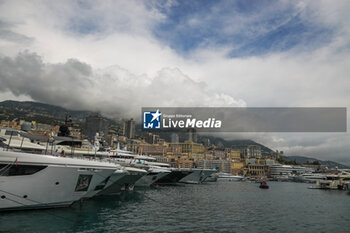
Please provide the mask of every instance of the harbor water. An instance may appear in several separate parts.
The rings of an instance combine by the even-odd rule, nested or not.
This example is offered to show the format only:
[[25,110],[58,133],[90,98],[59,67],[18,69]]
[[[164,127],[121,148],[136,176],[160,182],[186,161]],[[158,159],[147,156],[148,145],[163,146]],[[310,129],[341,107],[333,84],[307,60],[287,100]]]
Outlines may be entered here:
[[257,183],[239,182],[217,182],[198,185],[179,185],[159,187],[127,193],[118,196],[98,197],[73,206],[69,208],[42,210],[34,210],[0,213],[0,232],[121,232],[349,232],[350,226],[350,196],[344,191],[329,191],[308,189],[309,184],[280,182],[269,182],[270,189],[259,189]]

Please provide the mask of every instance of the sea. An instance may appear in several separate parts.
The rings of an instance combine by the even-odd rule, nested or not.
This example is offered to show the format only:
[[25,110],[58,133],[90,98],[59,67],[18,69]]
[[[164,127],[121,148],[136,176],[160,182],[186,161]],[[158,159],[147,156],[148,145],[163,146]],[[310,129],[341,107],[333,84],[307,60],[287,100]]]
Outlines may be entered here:
[[31,210],[0,213],[0,232],[79,232],[83,233],[108,232],[257,232],[350,232],[350,195],[345,191],[336,191],[308,189],[309,184],[282,182],[269,182],[270,189],[260,189],[257,183],[241,182],[216,182],[197,185],[185,184],[152,188],[123,193],[117,196],[98,197],[76,204],[68,208],[41,210]]

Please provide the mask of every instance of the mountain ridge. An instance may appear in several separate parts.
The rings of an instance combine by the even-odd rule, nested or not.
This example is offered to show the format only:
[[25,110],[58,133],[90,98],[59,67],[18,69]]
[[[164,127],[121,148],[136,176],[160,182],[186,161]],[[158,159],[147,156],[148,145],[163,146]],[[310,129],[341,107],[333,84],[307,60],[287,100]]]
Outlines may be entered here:
[[71,116],[73,120],[81,121],[83,119],[87,116],[93,114],[97,114],[97,113],[89,111],[74,110],[70,110],[59,106],[31,101],[22,101],[24,102],[9,100],[5,100],[7,101],[0,102],[0,109],[7,110],[12,112],[21,116],[30,115],[30,116],[34,114],[41,116],[47,116],[56,119],[60,119],[64,120],[67,115]]
[[304,164],[308,162],[312,162],[316,161],[320,162],[320,164],[325,166],[329,168],[336,168],[336,167],[340,169],[350,169],[350,167],[346,165],[334,161],[328,160],[322,160],[310,157],[303,156],[299,155],[290,155],[288,156],[280,156],[284,159],[290,161],[297,161],[295,162],[300,163]]

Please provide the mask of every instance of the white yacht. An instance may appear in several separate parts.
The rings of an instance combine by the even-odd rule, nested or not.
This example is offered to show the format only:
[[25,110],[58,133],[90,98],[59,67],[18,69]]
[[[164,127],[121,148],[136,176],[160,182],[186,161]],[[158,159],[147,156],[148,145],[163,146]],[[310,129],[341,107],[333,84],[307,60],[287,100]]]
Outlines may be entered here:
[[[67,156],[74,156],[74,158],[91,158],[95,157],[99,158],[108,156],[108,152],[104,151],[98,151],[99,148],[94,146],[89,145],[85,147],[81,146],[85,141],[77,140],[72,138],[66,137],[56,137],[53,143],[49,144],[45,147],[45,143],[41,142],[42,144],[32,143],[30,139],[25,136],[33,137],[34,140],[40,138],[40,142],[43,136],[33,135],[28,135],[27,133],[23,132],[13,129],[5,129],[8,131],[3,131],[3,137],[7,138],[5,142],[4,148],[7,149],[6,141],[10,141],[10,148],[20,151],[25,151],[32,152],[36,151],[42,153],[49,153],[57,150],[59,155],[63,150]],[[84,198],[89,198],[99,193],[104,189],[114,184],[114,186],[121,186],[121,188],[128,186],[131,190],[134,184],[129,181],[125,178],[121,180],[122,184],[117,182],[125,176],[131,174],[119,165],[114,163],[116,167],[116,170],[112,176],[101,183],[95,190],[88,193],[84,195]],[[9,138],[11,136],[11,141]],[[133,180],[135,177],[133,175]]]
[[192,169],[188,169],[193,172],[192,173],[186,176],[179,181],[179,182],[183,183],[194,184],[199,184],[205,181],[207,178],[208,177],[216,172],[216,170],[214,169],[206,169],[194,168],[190,168]]
[[148,187],[154,184],[159,180],[170,174],[172,172],[169,164],[156,162],[155,163],[156,159],[150,156],[144,155],[137,155],[132,152],[124,150],[119,149],[119,145],[117,150],[111,150],[110,160],[120,164],[123,166],[131,166],[135,168],[143,169],[147,171],[147,174],[140,178],[135,184],[136,187]]
[[[57,149],[60,153],[63,149],[67,155],[75,157],[90,158],[95,157],[107,162],[115,164],[119,170],[116,171],[109,180],[106,180],[106,185],[105,189],[98,192],[98,195],[112,195],[120,193],[123,190],[127,190],[131,191],[134,187],[136,182],[141,178],[146,175],[147,172],[144,170],[131,167],[132,165],[113,158],[116,158],[116,154],[115,151],[99,150],[99,143],[95,142],[94,146],[81,147],[82,141],[69,138],[60,137],[55,140],[54,149]],[[132,157],[132,152],[123,151],[124,153],[128,152]]]
[[[173,182],[176,182],[192,184],[199,184],[205,181],[207,177],[216,172],[216,170],[214,169],[189,168],[171,168],[169,164],[156,162],[155,163],[156,159],[150,156],[140,155],[135,155],[134,159],[135,159],[141,163],[150,166],[165,170],[168,174],[159,174],[155,179],[154,175],[154,180],[153,184],[159,180],[165,180],[170,181],[170,180],[166,178],[173,177]],[[168,172],[173,172],[173,174],[171,174]],[[175,176],[173,175],[178,174]],[[176,179],[174,178],[177,177]]]
[[16,129],[0,127],[0,139],[2,143],[2,146],[7,149],[11,149],[29,152],[40,153],[40,154],[45,152],[46,148],[46,147],[36,143],[30,142],[32,141],[28,138],[23,136],[22,134],[27,134],[24,132]]
[[332,190],[343,189],[342,182],[341,180],[337,179],[335,180],[318,180],[314,186],[310,186],[309,188],[312,189],[327,189]]
[[169,168],[171,172],[169,173],[165,176],[155,182],[156,184],[163,185],[170,185],[174,184],[178,182],[183,178],[189,175],[193,172],[189,169],[183,168]]
[[326,180],[326,175],[323,173],[307,173],[299,175],[300,178],[302,182],[316,183],[318,181],[322,180]]
[[165,184],[168,183],[176,183],[176,182],[192,184],[199,184],[203,182],[212,174],[216,172],[216,170],[214,169],[191,168],[171,168],[169,164],[150,161],[146,160],[144,163],[150,166],[156,166],[160,168],[165,169],[172,172],[156,180],[160,180],[155,182],[161,184],[163,183]]
[[111,176],[106,185],[104,189],[106,189],[113,185],[118,184],[121,186],[122,184],[121,182],[122,178],[129,174],[129,172],[123,168],[124,169],[119,169],[114,172]]
[[152,167],[156,167],[168,173],[166,174],[160,174],[155,178],[153,183],[163,184],[168,183],[176,183],[176,182],[192,184],[199,184],[203,182],[204,182],[207,177],[216,172],[216,170],[212,169],[190,168],[171,168],[169,164],[165,163],[153,162],[157,159],[147,156],[141,156],[143,157],[137,156],[139,157],[134,157],[136,158],[145,159],[140,161],[145,164]]
[[217,173],[217,177],[218,179],[216,180],[221,181],[242,181],[244,178],[244,176],[234,175],[228,173],[224,173],[220,172],[222,173]]
[[91,193],[95,193],[97,189],[103,188],[105,184],[105,180],[115,172],[116,168],[115,164],[103,162],[41,155],[0,150],[0,210],[25,209],[30,209],[60,207],[68,206],[84,197],[90,197]]
[[124,150],[119,149],[119,145],[116,150],[111,151],[112,155],[110,157],[114,158],[124,166],[131,166],[140,168],[148,170],[148,174],[135,183],[136,186],[149,186],[156,183],[161,184],[176,183],[176,182],[196,184],[202,183],[207,177],[216,172],[214,169],[185,168],[171,168],[169,164],[156,162],[156,158],[150,156],[144,155],[137,155],[132,152]]
[[327,177],[323,180],[317,180],[315,186],[312,186],[308,188],[317,189],[345,190],[348,185],[350,182],[350,173],[346,171],[342,171],[340,170],[339,172],[332,174],[325,174],[325,177]]
[[124,167],[124,174],[119,176],[118,174],[114,174],[115,179],[118,179],[114,183],[112,179],[107,185],[106,188],[104,188],[100,193],[99,191],[98,195],[113,195],[118,194],[122,191],[132,191],[134,188],[136,182],[148,173],[147,172],[146,170],[130,167]]
[[124,167],[119,165],[120,164],[115,164],[116,168],[116,170],[109,176],[104,179],[101,183],[96,186],[94,190],[88,193],[83,197],[86,198],[90,198],[96,195],[100,195],[104,193],[104,191],[108,189],[112,186],[118,186],[123,187],[125,184],[123,180],[123,178],[124,178],[130,174]]
[[[50,151],[55,151],[57,150],[60,154],[63,150],[64,151],[66,155],[74,157],[91,157],[89,158],[96,157],[104,157],[108,155],[108,151],[101,151],[99,150],[99,146],[92,145],[87,141],[75,139],[68,137],[55,137],[50,149]],[[88,143],[88,145],[84,145],[84,142]]]
[[138,187],[149,187],[151,186],[157,181],[171,173],[171,171],[160,167],[151,166],[147,168],[147,175],[144,176],[135,183],[135,186]]
[[314,172],[312,168],[310,168],[300,166],[296,166],[277,164],[275,164],[270,166],[270,172],[272,177],[287,176],[294,174],[302,174]]
[[205,179],[205,182],[217,182],[218,177],[217,174],[218,173],[214,173],[212,174]]
[[163,167],[147,164],[149,163],[146,161],[133,159],[116,158],[112,159],[107,160],[126,167],[130,167],[140,169],[147,171],[147,174],[143,175],[139,180],[138,179],[134,185],[137,187],[148,187],[155,183],[158,180],[165,176],[169,173],[172,172],[168,169]]
[[[144,177],[141,179],[147,179],[148,181],[142,182],[145,183],[149,182],[150,177],[153,177],[152,184],[173,184],[179,182],[183,178],[194,172],[192,170],[185,168],[174,168],[170,167],[170,164],[165,163],[155,162],[155,158],[148,156],[141,155],[123,154],[119,153],[117,160],[124,165],[128,165],[136,167],[145,167],[153,168],[150,170],[154,172],[157,171],[161,173],[156,176],[152,175],[148,177]],[[128,158],[123,158],[123,156],[128,156]],[[157,170],[153,169],[157,168]],[[150,169],[145,168],[148,170]]]

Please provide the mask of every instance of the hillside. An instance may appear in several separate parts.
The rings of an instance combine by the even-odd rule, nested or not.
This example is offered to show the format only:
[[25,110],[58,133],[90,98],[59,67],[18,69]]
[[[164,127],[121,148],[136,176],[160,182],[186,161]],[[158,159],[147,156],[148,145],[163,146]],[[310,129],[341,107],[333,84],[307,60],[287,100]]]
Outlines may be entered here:
[[[198,135],[197,142],[200,143],[208,140],[209,139],[211,145],[214,145],[220,148],[230,148],[234,145],[257,145],[261,147],[263,156],[267,156],[274,152],[274,151],[267,147],[252,140],[245,139],[230,140],[226,140],[220,137]],[[179,131],[175,133],[177,133],[180,142],[184,142],[184,141],[188,140],[189,135],[187,132]],[[171,134],[173,133],[165,132],[159,132],[158,135],[162,138],[169,142],[171,142]],[[141,129],[140,131],[136,131],[141,133]]]
[[74,121],[80,121],[84,120],[86,116],[92,114],[92,112],[86,111],[80,111],[70,110],[57,106],[46,104],[35,102],[27,101],[23,102],[7,100],[7,101],[0,102],[0,110],[2,113],[5,112],[10,116],[19,117],[26,117],[30,118],[35,117],[48,117],[48,118],[64,120],[66,115],[70,115]]
[[273,150],[267,147],[252,140],[245,139],[230,140],[226,140],[222,138],[218,137],[209,136],[205,136],[203,137],[199,137],[199,142],[204,139],[209,139],[211,143],[215,145],[219,145],[221,144],[226,148],[230,148],[234,145],[257,145],[261,147],[263,156],[266,156],[274,152]]
[[347,166],[333,161],[327,160],[321,160],[313,158],[302,156],[280,156],[285,160],[292,161],[296,161],[297,163],[304,164],[308,162],[312,162],[317,161],[321,163],[323,165],[328,167],[329,168],[334,168],[338,167],[340,169],[349,169],[350,167]]

